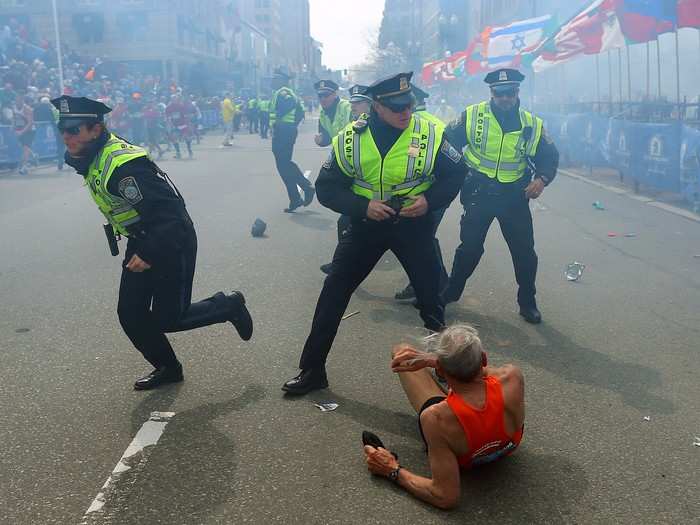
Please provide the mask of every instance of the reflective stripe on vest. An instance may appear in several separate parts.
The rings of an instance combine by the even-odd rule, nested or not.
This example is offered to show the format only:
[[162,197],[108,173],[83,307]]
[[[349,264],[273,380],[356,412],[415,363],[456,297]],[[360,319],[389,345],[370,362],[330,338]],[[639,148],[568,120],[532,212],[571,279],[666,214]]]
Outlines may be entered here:
[[110,133],[110,137],[91,164],[86,179],[86,184],[93,199],[102,213],[117,233],[125,236],[129,235],[128,227],[140,221],[140,216],[134,207],[126,200],[120,196],[116,196],[108,192],[107,188],[111,176],[116,169],[126,163],[137,158],[147,157],[147,153],[143,148],[130,144]]
[[345,126],[351,121],[351,104],[346,100],[340,99],[337,105],[332,123],[325,110],[322,110],[320,116],[320,124],[326,131],[330,137],[333,137],[342,131]]
[[361,133],[356,132],[351,123],[333,139],[334,154],[339,166],[345,175],[353,178],[352,190],[356,194],[371,199],[386,200],[394,196],[420,195],[433,184],[433,167],[442,141],[443,129],[435,126],[432,122],[413,116],[408,127],[399,137],[383,159],[379,153],[370,128]]
[[[539,141],[542,135],[543,121],[539,118],[524,110],[520,110],[521,129],[504,134],[497,120],[491,112],[489,101],[466,107],[466,125],[467,144],[464,155],[470,167],[488,176],[504,183],[515,182],[524,176],[527,166],[527,157],[535,155]],[[533,130],[526,142],[523,132],[528,127]]]
[[[299,102],[296,95],[289,87],[283,87],[275,91],[270,102],[270,125],[274,125],[277,121],[287,123],[295,124],[296,108]],[[291,95],[294,99],[295,103],[292,109],[290,109],[285,115],[277,115],[277,108],[276,110],[278,96],[283,92],[285,92]]]

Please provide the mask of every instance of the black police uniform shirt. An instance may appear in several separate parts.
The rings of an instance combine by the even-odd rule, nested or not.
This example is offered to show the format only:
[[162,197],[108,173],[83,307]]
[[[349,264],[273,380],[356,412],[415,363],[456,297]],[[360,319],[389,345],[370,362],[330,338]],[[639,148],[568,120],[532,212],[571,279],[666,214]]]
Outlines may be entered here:
[[[542,179],[546,186],[552,182],[556,176],[559,162],[559,152],[543,128],[542,136],[538,144],[533,160],[536,170],[535,177]],[[492,113],[496,118],[503,132],[507,133],[517,131],[523,127],[520,118],[520,103],[510,110],[504,111],[500,109],[491,100],[490,105]],[[466,121],[467,115],[466,109],[458,119],[450,123],[445,130],[451,144],[461,152],[467,144]]]
[[[132,160],[114,170],[106,188],[110,194],[126,199],[138,212],[141,220],[133,226],[134,236],[130,235],[127,253],[135,253],[148,264],[161,266],[167,264],[173,253],[181,251],[188,238],[188,231],[191,227],[184,203],[165,179],[157,173],[153,163],[147,157]],[[90,164],[108,139],[107,133],[103,133],[92,146],[85,157],[73,158],[66,152],[65,159],[67,164],[73,167],[83,177],[87,176]],[[128,185],[131,191],[125,191]]]
[[[355,193],[351,190],[353,179],[342,172],[332,150],[328,159],[322,166],[315,185],[317,198],[322,205],[339,213],[357,218],[365,218],[370,200]],[[422,194],[426,198],[430,211],[436,211],[449,205],[459,192],[465,179],[469,174],[469,169],[463,157],[443,135],[439,150],[433,170],[434,184]],[[403,131],[390,126],[373,113],[368,120],[368,125],[380,154],[384,158]]]
[[[321,124],[320,120],[319,118],[318,128],[318,132],[321,136],[321,141],[320,146],[323,147],[330,145],[332,141],[332,138],[329,133]],[[333,122],[340,100],[337,96],[332,105],[328,108],[323,110],[328,117],[331,122]]]

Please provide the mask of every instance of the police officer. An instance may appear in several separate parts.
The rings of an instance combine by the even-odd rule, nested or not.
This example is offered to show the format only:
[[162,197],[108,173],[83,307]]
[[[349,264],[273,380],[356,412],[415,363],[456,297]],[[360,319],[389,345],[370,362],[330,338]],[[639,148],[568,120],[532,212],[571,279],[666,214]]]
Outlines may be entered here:
[[264,139],[268,139],[269,123],[269,115],[270,101],[267,95],[261,95],[258,102],[259,126],[260,137]]
[[351,120],[351,104],[347,100],[341,99],[338,95],[338,86],[333,80],[320,80],[314,84],[321,108],[318,127],[318,134],[314,137],[315,143],[319,146],[324,147],[330,145],[332,138],[336,136]]
[[247,111],[249,130],[250,134],[258,133],[258,101],[257,97],[252,97],[248,100],[247,107]]
[[[351,121],[355,121],[363,115],[370,113],[372,99],[366,93],[369,86],[361,85],[355,85],[350,88]],[[351,218],[346,215],[341,215],[337,222],[337,233],[339,242],[345,232],[349,232],[351,225]],[[329,274],[333,263],[327,263],[320,266],[320,270],[325,274]]]
[[[437,127],[445,128],[445,123],[440,119],[426,110],[426,99],[430,96],[427,92],[412,84],[412,92],[415,99],[414,114],[431,122]],[[433,241],[440,263],[440,291],[446,287],[448,281],[448,277],[442,256],[440,244],[437,235],[437,231],[447,209],[446,207],[431,212],[433,216]],[[395,299],[400,301],[413,300],[415,305],[415,290],[410,282],[405,288],[395,294]]]
[[[298,132],[297,127],[305,115],[297,96],[289,86],[290,77],[286,72],[279,68],[274,71],[272,79],[272,86],[275,90],[272,96],[270,104],[270,126],[272,130],[272,150],[275,160],[277,169],[285,185],[290,202],[288,207],[283,210],[287,213],[291,213],[301,206],[308,206],[313,200],[315,191],[310,182],[306,179],[298,166],[292,159],[294,146]],[[298,187],[302,188],[304,195],[303,201],[299,194]]]
[[542,322],[535,298],[535,282],[538,259],[534,249],[534,236],[529,200],[538,198],[555,177],[558,165],[559,153],[544,131],[542,120],[520,107],[519,86],[525,77],[515,69],[501,69],[488,74],[485,79],[491,90],[491,100],[468,106],[459,119],[449,126],[446,132],[456,148],[462,150],[472,171],[477,173],[473,187],[463,189],[460,197],[465,210],[461,222],[460,244],[456,251],[448,286],[443,294],[444,304],[460,300],[466,281],[474,271],[484,251],[483,245],[492,221],[497,218],[510,251],[519,288],[517,296],[521,316],[529,323],[536,324]]
[[177,332],[230,321],[245,341],[252,337],[253,325],[241,291],[226,295],[221,292],[199,302],[191,303],[192,282],[195,269],[197,242],[195,231],[182,197],[170,180],[148,156],[143,148],[133,145],[108,131],[103,118],[111,109],[102,103],[82,97],[76,98],[65,95],[51,101],[59,111],[58,126],[66,146],[66,162],[84,177],[89,193],[109,223],[105,227],[114,256],[118,253],[116,236],[128,237],[119,290],[118,316],[123,329],[136,348],[154,368],[152,372],[134,383],[136,390],[152,389],[162,384],[183,381],[182,368],[164,332]]
[[444,326],[444,309],[438,293],[439,262],[432,243],[432,217],[429,210],[444,208],[454,199],[468,171],[466,164],[461,156],[443,136],[443,130],[424,119],[417,118],[412,114],[411,73],[401,73],[374,83],[369,89],[373,104],[370,116],[350,124],[333,139],[333,150],[321,169],[317,182],[319,201],[328,208],[351,217],[352,230],[342,237],[335,251],[330,275],[326,278],[318,301],[311,328],[299,365],[301,372],[282,386],[289,394],[304,394],[327,386],[325,363],[344,311],[353,293],[388,249],[395,254],[414,284],[420,305],[420,314],[427,329],[438,331]]

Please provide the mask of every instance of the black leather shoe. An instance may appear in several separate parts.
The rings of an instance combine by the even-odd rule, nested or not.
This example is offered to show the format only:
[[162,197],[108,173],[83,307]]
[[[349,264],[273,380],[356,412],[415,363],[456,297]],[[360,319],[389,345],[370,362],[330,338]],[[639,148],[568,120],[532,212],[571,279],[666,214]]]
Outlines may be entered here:
[[542,319],[541,312],[534,306],[529,307],[520,307],[520,311],[519,314],[524,318],[526,322],[533,324],[537,324],[541,323]]
[[325,367],[302,370],[300,374],[286,382],[282,387],[282,389],[289,394],[296,395],[303,395],[315,390],[327,388],[328,384]]
[[327,263],[320,266],[320,269],[324,274],[329,275],[331,272],[332,267],[332,263]]
[[302,206],[303,202],[302,200],[294,202],[290,202],[289,206],[283,210],[286,213],[292,213],[297,209]]
[[232,323],[243,340],[248,341],[252,337],[253,331],[253,322],[249,312],[245,304],[245,298],[241,291],[234,291],[229,295],[225,297],[229,303],[230,307],[228,320]]
[[459,301],[459,297],[455,297],[450,291],[449,288],[447,288],[442,292],[441,297],[443,304],[444,305],[445,305]]
[[416,298],[415,292],[411,284],[408,284],[404,289],[400,291],[395,294],[395,299],[399,301],[407,301]]
[[[371,446],[374,448],[386,448],[381,439],[377,435],[370,431],[366,430],[362,432],[362,441],[363,445],[367,446]],[[398,456],[394,451],[389,451],[394,457],[394,458],[398,460]]]
[[149,374],[137,380],[134,384],[134,390],[149,390],[157,387],[163,384],[181,382],[184,378],[181,365],[178,362],[176,365],[164,366],[154,370]]
[[305,207],[311,204],[313,201],[315,194],[315,189],[312,187],[308,187],[310,188],[304,189],[304,193],[303,206]]

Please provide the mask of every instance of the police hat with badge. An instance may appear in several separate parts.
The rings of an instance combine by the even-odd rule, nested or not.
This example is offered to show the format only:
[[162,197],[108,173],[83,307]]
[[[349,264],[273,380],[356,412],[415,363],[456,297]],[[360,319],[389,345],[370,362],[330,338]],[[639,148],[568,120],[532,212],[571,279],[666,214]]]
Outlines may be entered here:
[[59,119],[57,126],[60,131],[77,131],[73,134],[79,133],[80,126],[84,124],[92,125],[91,124],[104,122],[104,115],[112,111],[112,109],[101,102],[83,97],[72,97],[67,95],[63,95],[50,101],[59,112]]
[[413,72],[407,72],[397,74],[377,81],[370,85],[367,91],[367,95],[371,96],[373,100],[395,112],[400,112],[411,107],[414,101],[412,93],[412,86],[410,82]]
[[520,84],[526,77],[519,71],[514,69],[505,68],[491,72],[484,77],[484,82],[488,84],[494,93],[499,94],[514,93],[519,88]]
[[332,94],[336,93],[339,88],[338,84],[331,80],[318,80],[314,85],[314,88],[320,98],[328,96]]
[[368,86],[356,84],[349,89],[350,97],[350,102],[371,102],[372,100],[367,94]]

